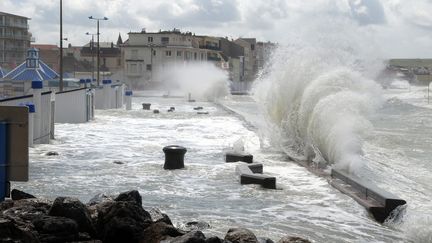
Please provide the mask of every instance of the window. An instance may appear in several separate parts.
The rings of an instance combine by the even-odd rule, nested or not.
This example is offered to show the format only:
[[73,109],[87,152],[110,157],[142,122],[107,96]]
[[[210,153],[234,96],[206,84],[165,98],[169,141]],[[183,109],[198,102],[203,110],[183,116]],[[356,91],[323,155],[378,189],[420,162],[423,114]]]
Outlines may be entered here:
[[197,53],[195,51],[194,56],[194,60],[197,60]]
[[120,66],[121,64],[121,59],[119,57],[117,60],[117,66]]
[[153,56],[156,56],[156,50],[153,50]]
[[201,60],[204,60],[204,53],[201,53]]
[[137,68],[137,64],[130,64],[130,73],[137,73],[138,72]]
[[161,37],[161,40],[162,44],[168,44],[169,42],[169,37]]
[[148,42],[151,43],[153,42],[153,37],[148,37]]
[[166,51],[166,56],[171,56],[171,51]]
[[177,56],[180,57],[182,56],[182,52],[181,51],[177,51]]
[[255,45],[253,44],[251,44],[251,50],[254,50],[255,49]]
[[149,71],[153,70],[152,69],[152,65],[151,64],[147,64],[146,66],[146,70]]
[[131,59],[137,59],[138,57],[138,50],[137,49],[133,49],[132,51],[131,49]]

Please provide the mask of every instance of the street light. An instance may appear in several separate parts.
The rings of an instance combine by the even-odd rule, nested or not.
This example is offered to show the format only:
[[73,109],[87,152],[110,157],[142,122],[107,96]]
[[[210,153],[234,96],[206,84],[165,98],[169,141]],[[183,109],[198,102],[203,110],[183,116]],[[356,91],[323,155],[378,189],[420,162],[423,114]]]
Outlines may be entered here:
[[98,21],[97,22],[97,56],[97,86],[99,86],[100,82],[100,51],[99,38],[100,34],[99,29],[99,21],[102,20],[108,20],[108,18],[106,17],[101,18],[97,18],[92,16],[89,16],[89,19]]
[[60,64],[60,69],[59,86],[59,90],[62,91],[63,91],[63,85],[64,87],[63,80],[63,29],[62,12],[62,0],[60,0]]
[[93,50],[94,46],[94,35],[97,35],[92,33],[87,32],[86,35],[91,35],[92,37],[90,47],[92,59],[92,82],[94,79],[94,65],[95,67],[94,62],[94,48]]

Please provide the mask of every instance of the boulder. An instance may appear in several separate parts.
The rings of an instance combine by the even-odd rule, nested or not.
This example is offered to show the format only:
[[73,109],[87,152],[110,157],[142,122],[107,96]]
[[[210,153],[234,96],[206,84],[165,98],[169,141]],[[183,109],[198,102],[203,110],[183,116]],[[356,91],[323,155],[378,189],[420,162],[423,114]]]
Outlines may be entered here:
[[148,211],[150,214],[153,222],[163,222],[169,225],[173,225],[172,222],[167,214],[162,213],[159,209],[155,208],[152,208]]
[[40,217],[48,214],[48,211],[52,204],[44,200],[36,199],[24,199],[22,200],[14,201],[13,207],[10,208],[3,211],[3,216],[6,218],[11,219],[15,222],[21,222],[24,224],[29,223],[33,220]]
[[12,200],[8,200],[8,199],[2,202],[0,202],[0,212],[2,212],[14,206],[14,202]]
[[225,240],[230,241],[233,243],[260,243],[254,234],[254,233],[247,229],[243,228],[232,228],[230,229],[229,229],[225,237]]
[[141,240],[143,241],[141,242],[152,243],[158,243],[162,240],[164,240],[171,237],[176,237],[184,235],[184,232],[181,231],[177,229],[173,226],[165,223],[165,222],[160,221],[158,222],[152,223],[151,225],[144,230],[143,236]]
[[190,221],[192,222],[187,222],[187,223],[180,226],[180,230],[181,229],[187,232],[193,231],[197,231],[197,230],[201,231],[210,228],[210,225],[207,223],[203,221]]
[[39,240],[42,242],[66,242],[75,241],[79,239],[78,225],[74,220],[68,218],[52,216],[41,216],[32,222],[39,235]]
[[31,243],[36,242],[40,242],[37,237],[37,233],[36,232],[31,230],[32,227],[27,227],[24,225],[21,226],[15,223],[13,220],[4,218],[0,218],[0,242],[26,242]]
[[59,155],[58,152],[52,151],[47,152],[45,155],[48,156],[58,156]]
[[99,238],[104,242],[138,242],[143,236],[144,230],[152,223],[150,214],[134,201],[114,201],[98,211],[97,222],[97,230]]
[[170,241],[170,243],[205,243],[205,235],[200,231],[192,231],[182,236],[178,237],[175,238]]
[[19,200],[23,199],[36,198],[36,197],[32,195],[22,191],[15,189],[14,188],[11,192],[11,196],[12,200]]
[[205,242],[208,243],[229,243],[231,242],[218,238],[220,237],[214,236],[207,238]]
[[274,243],[274,241],[268,238],[264,237],[257,237],[259,243]]
[[130,191],[124,192],[119,194],[119,197],[118,195],[116,199],[115,197],[115,201],[128,201],[137,203],[140,206],[142,206],[142,198],[138,191],[136,190],[132,190]]
[[90,213],[86,206],[76,198],[64,197],[59,197],[55,199],[55,200],[48,213],[48,215],[53,216],[58,216],[68,218],[73,220],[77,223],[79,232],[86,232],[91,235],[95,235],[95,230],[90,215]]
[[310,243],[312,242],[308,240],[300,237],[294,236],[285,236],[279,240],[278,243]]

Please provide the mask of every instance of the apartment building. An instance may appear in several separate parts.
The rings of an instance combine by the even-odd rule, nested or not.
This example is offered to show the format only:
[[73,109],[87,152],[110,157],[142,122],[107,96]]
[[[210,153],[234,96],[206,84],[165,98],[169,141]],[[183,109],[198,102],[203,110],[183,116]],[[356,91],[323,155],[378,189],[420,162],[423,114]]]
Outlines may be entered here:
[[146,85],[154,85],[163,81],[163,74],[169,66],[183,66],[190,62],[202,62],[207,61],[209,49],[199,49],[200,41],[190,32],[183,33],[176,29],[170,31],[146,32],[144,29],[140,32],[130,32],[128,40],[121,45],[124,70],[124,79],[133,87],[142,87]]
[[236,40],[234,42],[244,48],[244,57],[243,61],[244,69],[244,80],[250,82],[255,80],[257,72],[258,72],[258,66],[256,49],[256,45],[257,43],[255,38],[240,38]]
[[10,70],[15,67],[26,59],[26,52],[30,45],[31,39],[31,35],[28,30],[28,22],[29,18],[8,13],[0,12],[0,66]]

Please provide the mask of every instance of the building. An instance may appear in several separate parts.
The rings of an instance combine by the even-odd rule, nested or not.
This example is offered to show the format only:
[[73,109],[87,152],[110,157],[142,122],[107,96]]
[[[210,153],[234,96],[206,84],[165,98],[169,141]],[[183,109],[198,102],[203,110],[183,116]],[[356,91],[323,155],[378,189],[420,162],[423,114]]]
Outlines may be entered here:
[[0,66],[0,79],[4,77],[5,74],[2,68]]
[[265,66],[270,59],[273,52],[277,47],[278,46],[274,43],[270,42],[257,42],[256,47],[256,54],[257,66],[258,70],[263,70]]
[[3,88],[0,92],[1,96],[18,96],[28,94],[31,87],[31,81],[44,81],[44,86],[48,86],[48,82],[58,80],[59,75],[52,69],[46,64],[40,60],[39,50],[35,48],[31,48],[27,50],[27,56],[26,61],[21,64],[11,71],[4,76],[2,83]]
[[240,38],[236,40],[235,39],[235,43],[243,47],[244,49],[244,80],[250,82],[254,81],[256,77],[256,75],[258,71],[258,66],[256,50],[256,39],[254,38]]
[[59,72],[60,68],[59,63],[60,53],[60,49],[57,45],[45,44],[33,44],[30,46],[39,50],[39,53],[40,59],[44,60],[44,61],[49,67],[57,72]]
[[29,18],[3,12],[0,12],[0,66],[10,69],[15,68],[17,64],[21,63],[25,60],[26,56],[26,51],[30,46],[31,39],[31,35],[28,30],[28,22]]
[[387,75],[391,74],[396,75],[396,73],[400,75],[405,79],[412,83],[426,85],[432,82],[432,59],[390,59],[388,62]]
[[182,66],[189,62],[200,62],[207,61],[208,57],[209,49],[203,49],[199,48],[199,40],[190,32],[183,33],[177,29],[170,31],[148,32],[144,30],[140,32],[129,32],[129,39],[122,45],[122,54],[124,69],[124,77],[131,87],[143,87],[147,85],[157,86],[163,79],[163,72],[170,66]]
[[[100,54],[100,71],[114,73],[118,71],[122,68],[121,51],[117,45],[112,42],[99,42]],[[90,65],[96,67],[97,59],[97,43],[92,44],[90,41],[89,43],[82,47],[80,51],[80,57],[78,60],[91,64],[94,62],[94,65]]]

